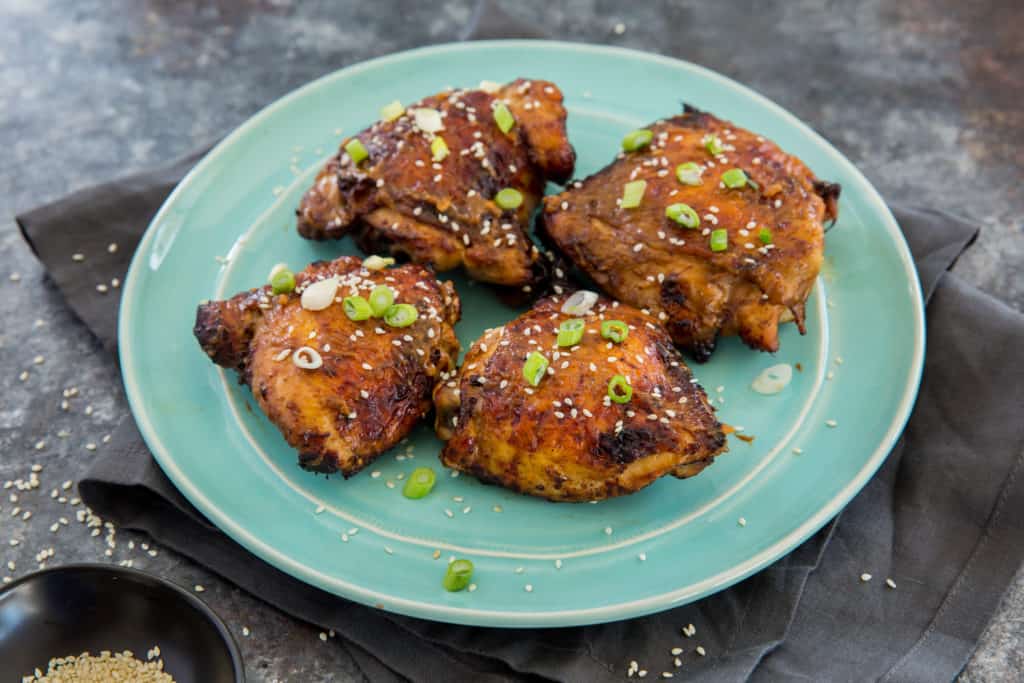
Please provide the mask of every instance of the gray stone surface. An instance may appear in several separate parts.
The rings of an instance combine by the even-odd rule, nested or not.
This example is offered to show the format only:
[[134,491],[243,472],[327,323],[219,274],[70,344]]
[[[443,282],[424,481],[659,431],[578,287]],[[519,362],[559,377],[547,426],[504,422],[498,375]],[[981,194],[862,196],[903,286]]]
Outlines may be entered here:
[[[5,389],[0,400],[0,480],[29,477],[31,464],[42,464],[40,489],[0,497],[0,572],[14,577],[37,568],[36,552],[53,547],[51,563],[105,559],[104,535],[94,538],[75,519],[75,508],[50,496],[51,489],[81,476],[103,439],[127,413],[117,371],[82,326],[70,317],[15,231],[12,214],[73,190],[177,156],[229,130],[265,104],[310,79],[368,57],[428,43],[455,40],[470,15],[473,0],[443,3],[377,1],[372,3],[282,0],[111,3],[100,0],[5,0],[0,3],[0,143],[6,154],[0,177],[0,371]],[[955,271],[1018,309],[1024,309],[1024,225],[1024,109],[1019,105],[1024,86],[1024,10],[1017,1],[966,3],[955,0],[871,0],[857,3],[772,1],[747,4],[688,2],[631,3],[596,0],[505,2],[508,11],[564,39],[629,46],[692,60],[747,83],[806,120],[851,158],[887,197],[959,211],[983,224],[983,234]],[[290,620],[168,550],[149,556],[139,535],[120,531],[109,561],[133,558],[134,564],[188,586],[205,585],[204,599],[224,616],[240,639],[252,681],[357,680],[353,663],[337,643],[321,641],[315,628]],[[1022,680],[1024,672],[1024,578],[1019,574],[961,679],[967,681]],[[62,391],[71,386],[80,392],[61,410]],[[71,522],[53,534],[49,527],[63,515]],[[11,515],[15,507],[33,511],[29,521]]]

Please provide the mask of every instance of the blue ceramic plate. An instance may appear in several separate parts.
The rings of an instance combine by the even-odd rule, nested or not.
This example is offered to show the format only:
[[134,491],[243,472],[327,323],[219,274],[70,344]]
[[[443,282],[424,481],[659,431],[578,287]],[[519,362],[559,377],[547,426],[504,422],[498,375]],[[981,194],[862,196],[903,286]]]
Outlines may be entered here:
[[[781,557],[838,513],[883,462],[905,423],[918,387],[924,344],[923,307],[915,270],[896,223],[876,191],[842,155],[795,117],[743,86],[692,64],[633,51],[565,43],[517,41],[452,44],[401,53],[350,67],[311,83],[267,107],[218,145],[177,187],[146,231],[125,284],[119,330],[123,376],[133,413],[154,456],[181,491],[220,528],[259,557],[298,578],[336,594],[384,609],[449,622],[507,626],[563,626],[620,619],[669,608],[723,589]],[[273,264],[284,260],[297,270],[309,262],[357,252],[350,241],[316,244],[297,237],[293,214],[299,198],[342,135],[353,134],[377,118],[380,106],[397,98],[405,103],[448,86],[474,86],[481,80],[507,81],[519,75],[557,82],[567,97],[570,138],[578,153],[577,176],[591,174],[613,158],[624,132],[677,111],[684,100],[770,137],[803,159],[819,177],[843,183],[840,219],[827,238],[827,264],[809,302],[807,336],[787,325],[776,357],[750,351],[734,339],[725,340],[710,363],[693,368],[728,423],[743,426],[754,442],[731,441],[731,451],[698,477],[683,481],[666,478],[638,494],[597,504],[553,504],[448,475],[436,461],[440,445],[426,425],[351,481],[318,478],[297,468],[295,453],[256,408],[246,387],[208,361],[191,335],[196,303],[262,284]],[[486,327],[501,324],[518,313],[499,304],[491,291],[453,274],[465,312],[457,330],[465,350]],[[779,362],[802,365],[788,389],[774,397],[755,394],[749,384],[762,369]],[[451,555],[470,558],[476,564],[475,592],[447,593],[440,587],[446,561]],[[432,495],[418,502],[402,498],[400,476],[423,464],[442,471]]]

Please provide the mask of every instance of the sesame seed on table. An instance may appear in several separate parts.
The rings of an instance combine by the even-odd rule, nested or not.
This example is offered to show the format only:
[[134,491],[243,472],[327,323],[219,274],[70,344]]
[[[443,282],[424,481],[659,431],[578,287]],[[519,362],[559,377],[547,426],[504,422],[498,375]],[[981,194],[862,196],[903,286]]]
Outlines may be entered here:
[[[457,39],[474,3],[470,0],[448,1],[443,7],[387,0],[371,3],[258,3],[253,9],[195,9],[192,3],[109,3],[98,0],[50,0],[44,3],[9,3],[0,9],[0,23],[12,29],[0,53],[0,104],[12,114],[0,131],[8,159],[0,173],[2,227],[0,233],[0,371],[7,379],[0,405],[0,481],[31,481],[31,465],[41,464],[38,489],[4,490],[0,500],[0,569],[14,578],[38,567],[37,554],[54,549],[47,562],[128,561],[188,588],[204,585],[202,597],[224,616],[241,645],[251,681],[361,680],[344,649],[319,641],[320,630],[284,616],[140,534],[116,529],[114,549],[77,518],[77,483],[127,410],[117,372],[107,355],[66,309],[16,232],[11,215],[80,188],[152,166],[208,143],[284,93],[333,69],[390,51]],[[766,1],[759,4],[756,22],[737,3],[633,3],[608,14],[558,0],[504,2],[505,10],[520,19],[537,21],[555,37],[633,47],[692,60],[746,83],[804,119],[854,161],[884,194],[958,211],[984,224],[978,243],[959,260],[954,272],[1020,310],[1024,308],[1022,219],[1024,198],[1019,151],[1024,145],[1015,75],[1022,73],[1014,0],[979,5],[948,0],[879,0],[873,4]],[[1019,576],[962,676],[963,681],[1019,679],[1023,674],[1024,577]],[[670,659],[637,665],[647,678],[658,678]],[[339,19],[359,11],[360,30],[348,31]],[[280,187],[291,183],[290,158],[283,158]],[[27,521],[9,516],[15,505],[33,513]],[[118,296],[114,282],[91,282],[109,287],[105,297]],[[54,534],[49,528],[63,516],[70,521]],[[833,437],[853,426],[840,423]],[[865,568],[881,578],[885,568]],[[305,163],[309,150],[294,153]]]

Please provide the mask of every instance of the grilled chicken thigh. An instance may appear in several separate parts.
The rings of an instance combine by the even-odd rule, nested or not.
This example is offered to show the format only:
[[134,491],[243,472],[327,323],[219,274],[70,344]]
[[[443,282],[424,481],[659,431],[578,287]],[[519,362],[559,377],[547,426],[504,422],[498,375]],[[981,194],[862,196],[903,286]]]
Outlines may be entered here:
[[[667,473],[680,478],[696,475],[726,448],[725,437],[702,388],[691,382],[691,374],[663,328],[637,309],[589,294],[595,302],[589,311],[576,305],[582,296],[542,298],[532,309],[502,327],[490,329],[471,347],[457,376],[435,388],[436,432],[446,443],[440,456],[444,464],[490,483],[556,501],[589,501],[636,492]],[[576,326],[578,339],[563,330]],[[545,370],[536,353],[550,364]]]
[[[450,90],[429,97],[408,108],[385,113],[395,118],[380,121],[343,143],[338,155],[327,164],[303,199],[298,211],[298,233],[310,239],[337,239],[351,232],[364,251],[402,256],[444,272],[463,264],[472,278],[499,285],[525,287],[542,277],[543,268],[527,230],[531,215],[541,198],[547,181],[564,182],[572,173],[576,154],[567,140],[561,92],[551,82],[518,80],[504,86],[470,90]],[[519,192],[520,203],[501,202],[495,196],[507,187]]]
[[758,350],[778,350],[778,324],[792,319],[804,333],[804,305],[823,262],[824,222],[836,219],[839,185],[820,182],[799,159],[786,153],[769,140],[688,106],[682,115],[657,122],[623,140],[624,150],[612,164],[562,193],[545,199],[539,231],[611,296],[650,311],[666,325],[674,341],[701,362],[711,355],[719,335],[739,334],[745,343]]
[[[295,276],[296,288],[292,293],[273,295],[268,285],[239,294],[228,300],[205,303],[198,308],[194,333],[203,349],[216,364],[239,371],[242,381],[249,385],[259,406],[299,453],[299,465],[308,470],[351,476],[404,437],[431,407],[431,393],[439,377],[453,367],[460,348],[452,327],[460,316],[460,302],[450,282],[440,283],[426,267],[409,264],[385,270],[367,270],[357,258],[343,257],[331,262],[316,262]],[[410,304],[417,311],[395,308],[383,318],[349,319],[345,297],[368,297],[377,286],[390,288],[395,304]]]

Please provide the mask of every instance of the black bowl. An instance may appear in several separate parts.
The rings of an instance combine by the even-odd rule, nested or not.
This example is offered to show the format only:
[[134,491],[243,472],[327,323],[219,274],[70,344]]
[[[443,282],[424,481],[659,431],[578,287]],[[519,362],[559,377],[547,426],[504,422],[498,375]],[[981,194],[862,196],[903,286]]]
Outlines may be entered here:
[[153,646],[159,646],[165,669],[179,683],[245,683],[244,666],[235,641],[219,617],[195,596],[165,580],[137,570],[100,564],[72,564],[29,574],[4,587],[0,594],[0,680],[20,681],[22,675],[29,675],[38,667],[45,672],[49,659],[88,652],[95,655],[104,650],[115,652],[131,650],[136,658],[145,661],[146,654]]

